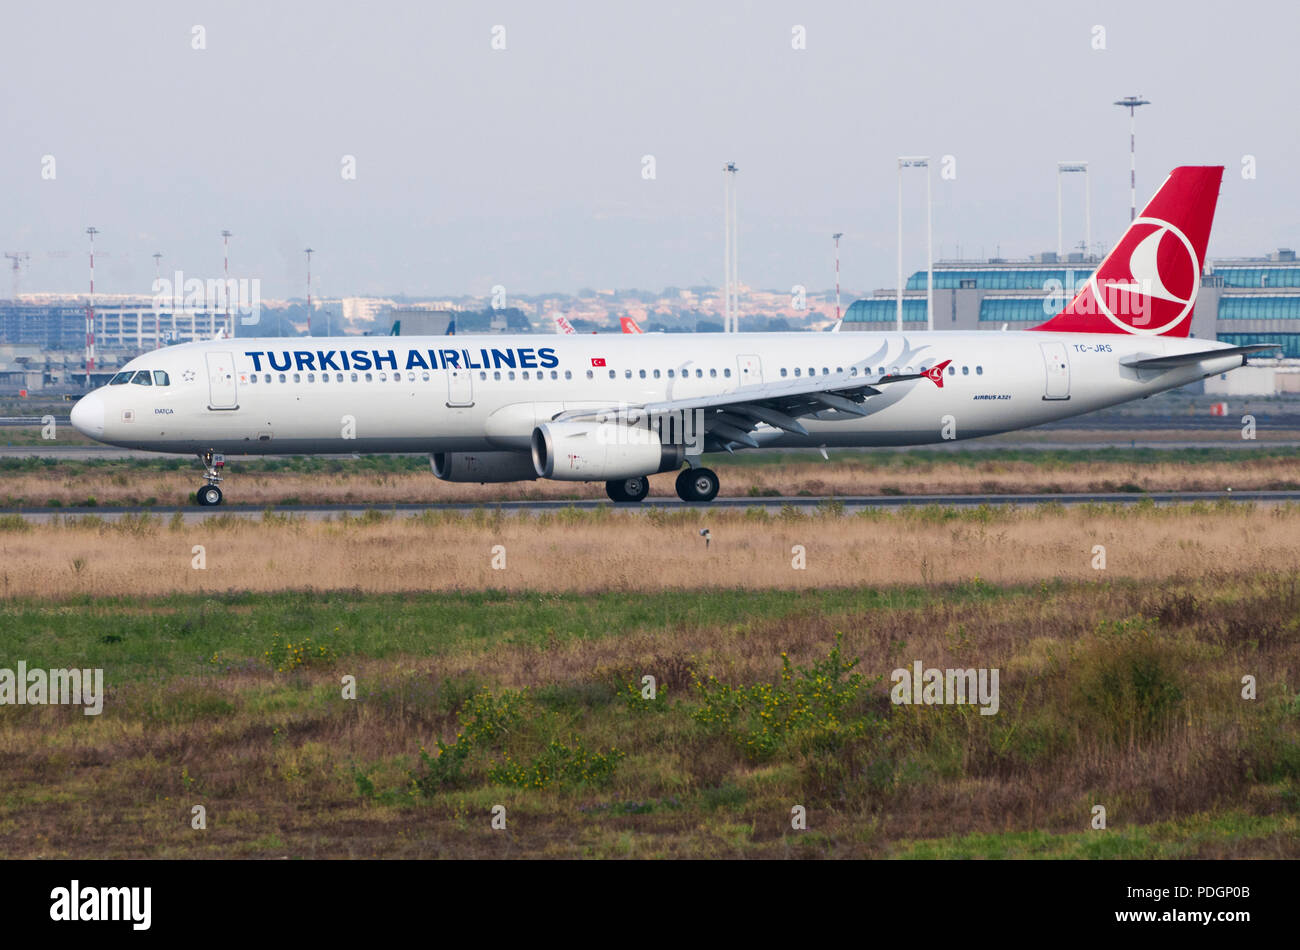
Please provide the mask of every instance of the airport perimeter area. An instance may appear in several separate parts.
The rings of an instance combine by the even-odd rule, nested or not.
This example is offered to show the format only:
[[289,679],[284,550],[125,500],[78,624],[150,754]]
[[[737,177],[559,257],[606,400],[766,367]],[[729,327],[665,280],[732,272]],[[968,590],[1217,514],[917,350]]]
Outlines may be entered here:
[[[151,512],[194,481],[187,461],[125,459],[60,462],[55,476],[37,459],[0,459],[0,493],[14,510],[0,517],[0,621],[29,670],[70,666],[104,672],[97,700],[87,677],[82,705],[7,705],[0,713],[7,790],[0,808],[0,847],[21,857],[1296,857],[1300,782],[1300,505],[1241,501],[1225,488],[1292,488],[1298,450],[1267,442],[1245,449],[1220,448],[998,449],[809,457],[753,456],[729,475],[752,508],[571,506],[502,512],[471,491],[465,509],[383,510],[420,484],[439,497],[476,486],[444,486],[403,459],[233,464],[232,491],[290,511]],[[848,485],[975,494],[1013,483],[1028,491],[1116,489],[1128,502],[845,507],[832,496]],[[320,481],[363,510],[293,513]],[[1211,500],[1155,504],[1151,491],[1211,491]],[[766,489],[820,503],[763,505]],[[73,507],[91,479],[99,510]]]

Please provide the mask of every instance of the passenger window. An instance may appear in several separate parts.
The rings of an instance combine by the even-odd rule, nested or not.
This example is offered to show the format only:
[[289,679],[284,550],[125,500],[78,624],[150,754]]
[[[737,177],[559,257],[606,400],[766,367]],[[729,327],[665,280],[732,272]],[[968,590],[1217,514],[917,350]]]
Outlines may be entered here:
[[976,374],[978,375],[982,375],[983,369],[982,371],[982,366],[978,365],[977,364],[976,370]]
[[310,383],[315,383],[315,373],[309,373],[306,380]]
[[[480,371],[480,379],[484,381],[487,379],[487,373],[484,371]],[[422,377],[424,381],[428,381],[429,377],[429,373],[423,373]]]
[[857,367],[850,367],[850,376],[855,378],[858,374],[858,370]]
[[257,380],[257,374],[251,374],[249,378],[250,383],[256,384]]
[[616,377],[616,371],[611,369],[608,374],[610,379],[615,379]]
[[795,377],[801,377],[802,373],[801,372],[801,368],[795,366],[794,371]]
[[965,375],[969,375],[969,367],[967,366],[963,366],[962,369],[962,374]]
[[675,377],[675,373],[674,369],[667,369],[667,377],[671,379]]
[[594,372],[589,368],[586,372],[586,376],[588,380],[594,379]]
[[724,375],[727,379],[731,377],[731,372],[729,368],[725,368],[724,371]]
[[279,383],[286,383],[286,374],[280,372],[279,377]]
[[661,371],[658,369],[653,369],[653,378],[657,379],[661,378]]
[[780,370],[780,376],[784,378],[788,376],[786,367],[782,367]]
[[321,373],[321,383],[328,383],[330,378],[328,373]]
[[164,371],[154,371],[153,374],[155,386],[169,386],[170,382],[168,374]]
[[550,373],[550,377],[553,381],[558,379],[558,372],[552,369]]
[[379,374],[379,382],[387,382],[387,375],[384,371]]
[[714,367],[714,369],[710,369],[710,377],[712,378],[716,378],[717,376],[717,371]]
[[822,374],[825,375],[829,375],[829,368],[823,366],[822,370]]
[[565,370],[564,377],[566,380],[570,380],[572,377],[572,372],[569,370]]
[[263,379],[264,383],[268,384],[272,382],[272,378],[270,374],[264,374]]
[[336,382],[340,383],[344,382],[344,374],[340,372],[336,374]]
[[350,377],[350,381],[354,383],[358,381],[358,375],[356,372],[352,372]]
[[815,367],[810,367],[809,370],[809,376],[811,377],[816,375],[816,371]]
[[364,380],[368,383],[373,381],[373,377],[372,373],[367,372],[364,376]]
[[703,369],[697,368],[695,372],[696,378],[703,378]]
[[502,376],[501,377],[501,372],[498,370],[494,371],[493,378],[497,381],[501,380]]
[[628,370],[625,370],[625,378],[627,379],[631,379],[632,377],[632,372],[630,369],[626,369]]
[[522,378],[523,380],[527,380],[531,377],[529,377],[529,372],[525,370],[526,371],[522,371]]
[[152,386],[152,380],[149,371],[141,370],[136,372],[132,380],[133,384],[147,386]]
[[512,370],[508,372],[508,381],[514,381],[516,377],[515,372]]
[[947,369],[948,375],[952,376],[956,374],[956,367],[950,364]]
[[293,373],[293,383],[301,383],[301,373]]

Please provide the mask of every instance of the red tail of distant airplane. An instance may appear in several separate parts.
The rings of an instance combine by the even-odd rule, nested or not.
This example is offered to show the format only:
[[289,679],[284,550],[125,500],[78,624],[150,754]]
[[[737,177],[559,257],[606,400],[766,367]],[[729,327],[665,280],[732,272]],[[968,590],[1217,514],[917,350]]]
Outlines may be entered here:
[[637,323],[633,318],[624,316],[620,318],[620,322],[623,334],[641,334],[643,332]]
[[1223,166],[1185,166],[1175,168],[1079,293],[1063,311],[1034,330],[1188,337],[1191,325],[1193,309],[1200,289],[1206,249],[1223,173]]

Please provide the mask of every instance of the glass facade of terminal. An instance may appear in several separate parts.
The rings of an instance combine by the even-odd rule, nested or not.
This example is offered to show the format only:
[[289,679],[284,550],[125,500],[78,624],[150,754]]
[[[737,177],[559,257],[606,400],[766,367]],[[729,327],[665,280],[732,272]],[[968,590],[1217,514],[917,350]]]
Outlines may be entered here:
[[1300,265],[1291,267],[1271,267],[1219,265],[1214,267],[1213,277],[1223,279],[1223,287],[1236,288],[1286,287],[1300,287]]
[[1284,295],[1266,295],[1230,296],[1225,294],[1220,298],[1218,316],[1219,320],[1237,319],[1260,320],[1289,319],[1300,319],[1300,294]]
[[[1093,265],[1081,263],[1073,268],[1053,265],[1045,267],[1008,267],[1004,269],[952,269],[936,270],[933,276],[935,289],[1028,290],[1047,290],[1047,281],[1057,281],[1063,286],[1077,286],[1092,274]],[[911,290],[926,290],[926,271],[919,271],[908,278],[904,289]]]
[[1040,296],[1007,298],[987,297],[980,302],[979,321],[984,322],[1031,322],[1035,324],[1045,322],[1065,307],[1058,298],[1051,298],[1051,304],[1045,309],[1044,297]]
[[[897,323],[896,298],[867,298],[852,302],[845,314],[845,322]],[[908,298],[903,301],[903,321],[926,323],[926,303],[924,299]]]

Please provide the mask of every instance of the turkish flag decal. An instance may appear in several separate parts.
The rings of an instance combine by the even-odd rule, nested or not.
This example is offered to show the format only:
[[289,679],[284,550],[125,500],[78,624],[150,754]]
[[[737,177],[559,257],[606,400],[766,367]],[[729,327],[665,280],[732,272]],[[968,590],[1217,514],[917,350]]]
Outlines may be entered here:
[[604,358],[597,358],[593,357],[591,360],[591,365],[594,367],[603,367],[607,364]]

